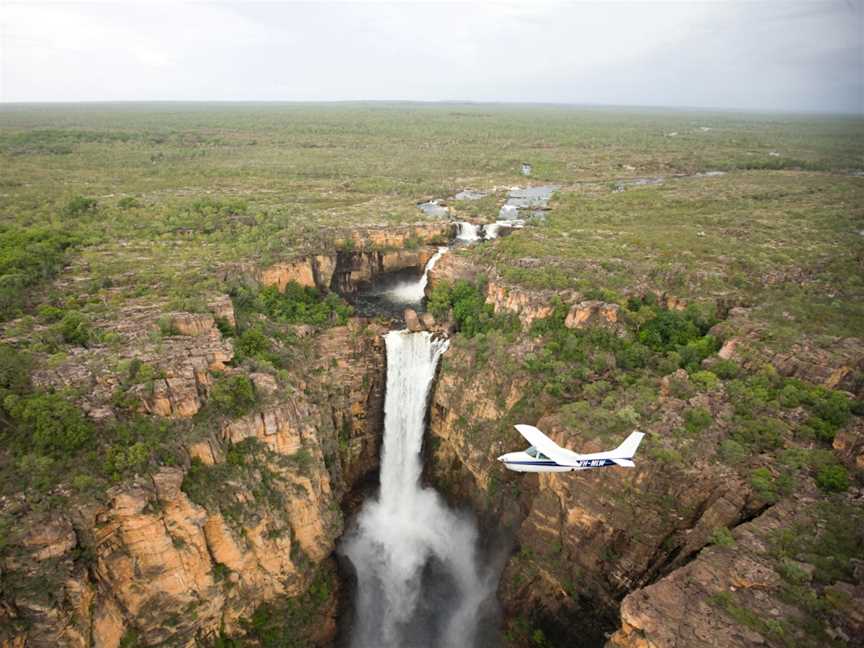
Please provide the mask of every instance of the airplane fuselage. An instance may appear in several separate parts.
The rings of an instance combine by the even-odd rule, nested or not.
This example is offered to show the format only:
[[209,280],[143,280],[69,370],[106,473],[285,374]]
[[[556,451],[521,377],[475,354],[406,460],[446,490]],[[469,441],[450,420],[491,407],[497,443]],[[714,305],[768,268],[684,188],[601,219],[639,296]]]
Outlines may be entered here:
[[565,472],[591,469],[619,465],[610,459],[599,458],[595,459],[575,459],[571,462],[563,464],[544,457],[535,457],[523,451],[518,451],[505,454],[497,458],[510,470],[520,472]]

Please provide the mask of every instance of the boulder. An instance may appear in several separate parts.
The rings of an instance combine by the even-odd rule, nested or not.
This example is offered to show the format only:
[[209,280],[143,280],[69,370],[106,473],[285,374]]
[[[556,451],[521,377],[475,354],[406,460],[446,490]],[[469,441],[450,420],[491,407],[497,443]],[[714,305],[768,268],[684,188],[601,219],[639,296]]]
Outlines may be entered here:
[[214,318],[211,314],[193,313],[182,312],[171,314],[171,326],[181,335],[196,336],[212,330],[215,324]]
[[423,330],[423,326],[422,326],[415,310],[407,307],[404,312],[404,317],[408,330],[412,332],[418,332]]
[[620,319],[620,307],[616,304],[612,304],[594,300],[580,302],[571,307],[565,320],[565,326],[568,328],[583,328],[594,325],[609,326],[618,324]]
[[425,330],[432,330],[436,326],[436,322],[434,317],[430,312],[425,312],[419,315],[420,322]]

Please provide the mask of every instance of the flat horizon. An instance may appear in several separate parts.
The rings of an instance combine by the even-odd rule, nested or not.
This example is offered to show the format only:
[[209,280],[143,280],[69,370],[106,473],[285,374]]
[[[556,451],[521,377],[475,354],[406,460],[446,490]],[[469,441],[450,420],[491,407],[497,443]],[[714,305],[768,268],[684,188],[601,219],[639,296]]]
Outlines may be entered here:
[[43,106],[130,105],[166,104],[185,105],[245,105],[343,105],[348,104],[361,105],[365,104],[442,106],[447,105],[525,107],[549,107],[593,109],[727,113],[732,114],[773,114],[838,116],[864,119],[864,114],[842,110],[814,109],[703,106],[697,105],[639,104],[592,103],[588,102],[482,100],[426,100],[404,99],[333,99],[329,100],[301,99],[104,99],[7,101],[0,98],[0,110],[9,107]]

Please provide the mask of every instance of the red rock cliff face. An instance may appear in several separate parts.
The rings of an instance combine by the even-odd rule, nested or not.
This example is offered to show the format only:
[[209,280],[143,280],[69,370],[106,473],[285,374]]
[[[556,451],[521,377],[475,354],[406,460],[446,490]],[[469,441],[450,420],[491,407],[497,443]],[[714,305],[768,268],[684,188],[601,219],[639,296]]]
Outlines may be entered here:
[[[260,402],[253,412],[239,418],[217,419],[184,440],[179,464],[127,480],[95,498],[73,498],[65,513],[48,518],[15,502],[3,502],[3,512],[15,520],[14,549],[2,563],[3,582],[0,633],[4,645],[117,647],[124,636],[136,636],[141,645],[192,645],[241,630],[239,623],[264,602],[305,593],[318,566],[330,557],[343,527],[341,499],[377,467],[383,411],[385,360],[381,329],[357,319],[345,326],[326,329],[308,339],[308,365],[295,367],[278,380],[268,374],[251,373]],[[142,411],[180,420],[197,412],[207,401],[214,375],[241,370],[226,366],[234,354],[230,341],[222,338],[211,314],[178,314],[172,318],[174,335],[164,336],[156,349],[145,335],[129,335],[128,356],[154,364],[153,389],[130,389],[126,396]],[[93,347],[74,357],[75,372],[66,372],[63,365],[37,375],[40,385],[82,387],[82,407],[95,416],[110,417],[119,378],[107,368],[107,349]],[[319,629],[319,639],[325,640],[335,629],[332,619]],[[234,315],[220,302],[221,316]]]
[[343,293],[353,293],[361,283],[373,280],[378,274],[405,269],[421,270],[436,250],[436,245],[445,243],[453,237],[453,224],[442,222],[383,229],[359,229],[335,241],[336,251],[314,254],[276,263],[255,272],[257,280],[264,286],[275,286],[282,292],[288,283],[295,282],[303,286],[316,287],[322,290],[337,290]]

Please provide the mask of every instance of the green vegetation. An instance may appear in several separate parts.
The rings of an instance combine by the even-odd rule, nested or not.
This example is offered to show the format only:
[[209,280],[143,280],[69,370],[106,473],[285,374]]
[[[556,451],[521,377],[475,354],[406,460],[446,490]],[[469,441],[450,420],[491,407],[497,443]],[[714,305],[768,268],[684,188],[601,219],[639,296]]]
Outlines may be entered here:
[[[45,493],[67,479],[76,491],[94,493],[108,481],[118,481],[160,465],[171,465],[177,462],[176,424],[162,420],[155,420],[125,411],[119,420],[97,424],[85,415],[66,393],[33,390],[29,377],[31,357],[0,344],[0,440],[5,451],[0,457],[0,492],[7,494],[31,488],[37,493]],[[153,375],[152,368],[134,360],[128,367],[129,384]]]
[[712,424],[713,418],[708,410],[700,407],[688,410],[684,413],[685,427],[688,434],[693,435],[698,435]]
[[87,344],[91,337],[91,332],[89,322],[79,312],[73,311],[65,314],[62,319],[59,325],[59,330],[64,342],[83,346]]
[[819,487],[828,492],[842,492],[847,490],[849,486],[849,481],[848,474],[844,466],[837,464],[822,466],[816,476],[816,482]]
[[664,310],[651,300],[630,299],[622,308],[627,328],[623,332],[597,326],[572,329],[565,328],[566,308],[560,301],[548,318],[535,321],[532,325],[532,333],[544,340],[541,349],[528,359],[527,368],[544,379],[544,392],[558,398],[573,398],[585,384],[601,379],[612,382],[637,380],[637,375],[657,372],[664,374],[681,367],[696,371],[704,359],[716,351],[718,347],[716,340],[706,333],[715,320],[705,317],[697,307],[691,307],[681,312]]
[[710,540],[710,543],[716,545],[726,547],[730,547],[735,545],[735,540],[730,530],[726,527],[719,527],[713,530]]
[[70,217],[74,217],[89,212],[95,211],[98,206],[98,201],[95,199],[78,195],[69,200],[63,209],[63,215]]
[[492,305],[485,303],[485,287],[461,280],[452,285],[444,282],[436,284],[429,297],[427,308],[440,320],[445,320],[451,311],[459,332],[468,338],[494,330],[513,332],[518,329],[518,321],[513,316],[495,315]]
[[793,646],[784,639],[785,627],[782,622],[772,619],[765,619],[754,612],[747,606],[739,603],[736,596],[730,592],[719,592],[711,597],[711,602],[722,609],[738,623],[751,629],[784,645]]
[[243,634],[240,638],[231,638],[223,635],[215,641],[212,648],[238,648],[249,645],[255,645],[264,648],[305,648],[312,645],[311,641],[318,631],[330,604],[337,581],[335,566],[324,562],[315,573],[309,586],[303,595],[295,598],[284,598],[274,603],[260,605],[249,618],[242,620]]
[[215,381],[212,387],[209,401],[212,407],[221,414],[232,417],[239,417],[249,412],[255,406],[257,399],[253,383],[247,376],[239,374],[220,377]]
[[256,315],[265,315],[275,323],[290,324],[307,324],[317,326],[344,325],[354,309],[335,293],[323,294],[315,288],[305,287],[290,281],[282,292],[272,286],[257,290],[241,284],[232,286],[230,292],[240,323],[241,335],[239,341],[241,352],[249,356],[266,355],[270,350],[270,344],[264,337],[274,337],[272,330],[269,334],[262,329],[260,322],[253,323]]
[[264,288],[259,295],[264,310],[271,318],[291,323],[320,325],[331,324],[344,324],[353,310],[339,296],[334,293],[323,295],[316,289],[302,286],[293,282],[286,285],[284,292],[280,292],[274,287]]
[[7,320],[16,315],[28,304],[29,292],[42,282],[55,277],[62,268],[67,259],[66,251],[76,243],[75,238],[68,233],[53,228],[39,227],[22,228],[4,223],[0,220],[0,321]]
[[24,396],[8,395],[3,402],[3,408],[17,426],[16,437],[23,444],[41,452],[54,453],[72,452],[81,448],[89,442],[93,435],[92,425],[86,420],[78,408],[57,394],[51,393],[44,393]]

